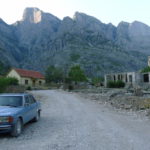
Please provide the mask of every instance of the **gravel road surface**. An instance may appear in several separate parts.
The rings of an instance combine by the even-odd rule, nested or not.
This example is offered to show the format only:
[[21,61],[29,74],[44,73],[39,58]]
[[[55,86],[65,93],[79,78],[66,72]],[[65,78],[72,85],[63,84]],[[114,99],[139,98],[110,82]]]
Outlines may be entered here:
[[19,138],[13,138],[8,135],[0,135],[0,150],[150,150],[150,120],[134,115],[134,114],[118,112],[108,107],[101,105],[94,101],[89,100],[82,98],[77,94],[65,92],[60,90],[48,90],[44,91],[36,91],[32,92],[36,97],[41,98],[42,108],[42,113],[40,121],[36,123],[30,123],[25,126],[23,133]]

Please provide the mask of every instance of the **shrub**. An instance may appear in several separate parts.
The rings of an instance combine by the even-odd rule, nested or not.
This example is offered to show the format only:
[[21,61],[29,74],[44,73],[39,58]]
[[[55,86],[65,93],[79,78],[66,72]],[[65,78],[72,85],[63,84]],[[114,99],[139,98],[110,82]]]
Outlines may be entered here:
[[32,90],[31,86],[29,86],[25,89],[28,90]]
[[0,79],[0,92],[4,92],[7,87],[11,85],[18,85],[18,80],[16,78],[12,78],[8,77],[10,78],[2,77]]
[[107,87],[112,88],[121,88],[125,86],[125,83],[123,81],[119,80],[117,81],[109,81],[107,85]]
[[70,91],[74,89],[73,85],[69,84],[68,87],[69,92]]
[[8,77],[10,78],[6,78],[8,85],[18,85],[18,80],[15,78]]

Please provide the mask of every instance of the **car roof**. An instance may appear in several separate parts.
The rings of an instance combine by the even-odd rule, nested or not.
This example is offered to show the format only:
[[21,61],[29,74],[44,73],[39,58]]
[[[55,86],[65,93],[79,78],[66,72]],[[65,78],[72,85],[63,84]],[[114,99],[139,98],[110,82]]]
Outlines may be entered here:
[[4,94],[0,94],[0,96],[23,96],[30,95],[32,94],[26,93],[2,93]]

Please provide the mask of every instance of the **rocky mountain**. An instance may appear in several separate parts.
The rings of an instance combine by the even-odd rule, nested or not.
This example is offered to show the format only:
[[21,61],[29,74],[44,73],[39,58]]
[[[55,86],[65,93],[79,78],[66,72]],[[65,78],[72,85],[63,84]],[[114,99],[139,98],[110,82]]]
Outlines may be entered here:
[[76,64],[80,64],[86,72],[88,76],[97,76],[102,75],[110,72],[135,71],[140,69],[146,65],[147,61],[147,57],[150,53],[149,46],[150,48],[150,27],[142,23],[136,21],[132,23],[121,22],[117,27],[111,24],[105,24],[93,17],[82,13],[76,12],[73,18],[66,17],[62,20],[51,14],[43,12],[37,8],[26,8],[23,14],[22,20],[15,23],[11,25],[7,25],[4,21],[0,20],[0,60],[6,64],[23,68],[38,70],[44,72],[49,65],[53,65],[61,67],[66,71],[70,66]]
[[117,30],[117,44],[125,48],[126,50],[131,51],[138,51],[143,53],[150,54],[150,27],[140,22],[136,21],[134,21],[134,22],[130,24],[125,22],[122,22],[118,25]]
[[18,62],[20,62],[22,58],[22,57],[21,50],[20,52],[21,47],[19,47],[13,32],[13,27],[8,25],[1,19],[0,20],[0,62],[5,64],[14,66],[18,66]]

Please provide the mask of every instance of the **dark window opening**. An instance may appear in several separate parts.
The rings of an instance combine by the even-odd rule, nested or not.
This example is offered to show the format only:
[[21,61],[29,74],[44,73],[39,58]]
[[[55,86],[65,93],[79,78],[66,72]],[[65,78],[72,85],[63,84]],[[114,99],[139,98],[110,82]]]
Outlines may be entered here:
[[114,81],[116,81],[116,77],[114,75]]
[[118,80],[121,80],[121,75],[118,75]]
[[33,86],[35,86],[36,81],[34,79],[33,82]]
[[121,80],[123,80],[123,75],[121,75]]
[[25,80],[25,84],[28,85],[28,80]]
[[42,83],[42,81],[39,81],[39,85],[43,84]]
[[128,82],[127,75],[126,73],[125,78],[125,82]]
[[129,75],[129,82],[133,83],[132,82],[132,75]]
[[145,82],[149,82],[149,74],[145,74],[143,75],[144,81]]

